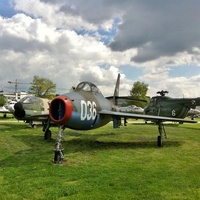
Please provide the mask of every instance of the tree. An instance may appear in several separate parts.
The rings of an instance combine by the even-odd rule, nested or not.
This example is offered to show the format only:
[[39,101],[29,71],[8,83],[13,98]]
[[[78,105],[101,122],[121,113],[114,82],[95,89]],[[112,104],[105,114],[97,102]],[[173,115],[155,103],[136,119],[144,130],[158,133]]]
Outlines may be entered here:
[[5,96],[1,95],[0,96],[0,106],[4,106],[7,102],[7,98]]
[[30,86],[28,93],[34,94],[35,96],[44,98],[48,98],[50,99],[54,97],[56,92],[56,84],[55,84],[50,80],[46,78],[42,78],[38,76],[34,76],[33,80],[31,84],[31,88]]
[[147,102],[143,102],[137,101],[133,103],[137,106],[144,107],[146,104],[147,106],[148,100],[149,100],[146,96],[148,89],[148,84],[146,84],[143,82],[138,81],[134,83],[132,89],[131,88],[130,93],[131,97],[138,99],[146,100]]

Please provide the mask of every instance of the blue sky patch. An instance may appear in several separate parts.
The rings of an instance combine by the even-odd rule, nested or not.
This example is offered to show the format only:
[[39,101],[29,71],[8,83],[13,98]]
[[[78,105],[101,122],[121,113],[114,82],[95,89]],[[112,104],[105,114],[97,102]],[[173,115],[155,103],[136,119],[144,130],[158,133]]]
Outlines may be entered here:
[[125,75],[126,73],[126,78],[133,80],[138,80],[140,76],[142,76],[144,72],[143,73],[143,68],[139,68],[127,65],[122,65],[121,67],[120,65],[120,69],[119,67],[120,71],[122,71]]
[[11,7],[10,2],[9,0],[0,0],[0,15],[4,17],[9,18],[16,14],[15,10]]
[[169,76],[172,77],[178,77],[183,76],[188,78],[192,76],[194,76],[198,74],[200,74],[200,66],[192,65],[182,65],[178,66],[169,68],[172,69],[169,72]]
[[101,27],[100,27],[98,31],[99,35],[100,35],[104,36],[102,37],[102,41],[105,45],[109,45],[112,40],[117,34],[118,30],[118,26],[121,21],[119,17],[115,17],[117,18],[114,18],[113,22],[112,27],[109,31],[106,30]]
[[120,20],[117,16],[116,19],[115,17],[113,21],[112,28],[109,30],[104,29],[102,26],[99,26],[97,30],[98,31],[90,31],[83,29],[79,29],[73,30],[79,35],[88,35],[92,37],[97,37],[97,35],[99,36],[98,40],[104,43],[104,45],[109,45],[113,39],[117,34],[118,30],[118,26],[120,22]]

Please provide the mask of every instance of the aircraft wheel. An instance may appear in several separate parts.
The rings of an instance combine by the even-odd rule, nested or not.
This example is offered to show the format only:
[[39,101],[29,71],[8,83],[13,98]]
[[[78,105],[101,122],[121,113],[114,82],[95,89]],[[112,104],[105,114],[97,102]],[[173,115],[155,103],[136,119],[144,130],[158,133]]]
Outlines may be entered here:
[[157,145],[158,147],[162,147],[162,137],[159,135],[157,139]]
[[36,128],[37,127],[36,124],[32,124],[32,128]]
[[48,131],[45,131],[44,136],[44,140],[50,140],[52,135],[51,131],[50,130],[46,130]]
[[57,164],[61,164],[63,160],[63,151],[57,150],[55,150],[54,159],[54,163]]

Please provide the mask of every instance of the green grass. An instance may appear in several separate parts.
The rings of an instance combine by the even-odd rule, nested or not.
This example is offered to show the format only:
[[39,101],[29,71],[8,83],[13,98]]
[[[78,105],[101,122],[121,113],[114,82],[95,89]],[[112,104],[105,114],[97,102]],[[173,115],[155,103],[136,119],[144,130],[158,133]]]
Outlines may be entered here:
[[89,131],[75,131],[68,129],[65,130],[64,135],[63,147],[65,152],[65,160],[63,164],[59,165],[53,164],[54,145],[57,132],[57,128],[51,128],[53,133],[51,141],[44,141],[41,126],[34,129],[27,128],[27,124],[23,123],[4,120],[0,122],[0,199],[32,199],[36,200],[49,199],[57,199],[61,200],[66,199],[79,199],[83,200],[88,199],[116,200],[143,199],[178,199],[190,199],[192,200],[200,198],[200,183],[199,179],[200,175],[200,124],[185,124],[181,125],[173,124],[167,124],[165,128],[168,134],[168,138],[164,139],[162,148],[157,147],[157,137],[158,133],[157,126],[151,124],[137,123],[129,123],[127,127],[122,127],[118,129],[112,129],[112,123],[106,126],[101,128]]

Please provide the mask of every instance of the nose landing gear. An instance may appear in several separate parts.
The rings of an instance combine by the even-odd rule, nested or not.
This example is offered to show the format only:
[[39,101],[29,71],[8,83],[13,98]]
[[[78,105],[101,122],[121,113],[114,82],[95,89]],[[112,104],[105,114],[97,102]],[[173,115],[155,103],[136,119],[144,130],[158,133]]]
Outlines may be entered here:
[[157,145],[158,147],[162,147],[163,146],[162,143],[163,132],[166,139],[167,137],[163,122],[159,120],[158,123],[158,128],[159,134],[157,138]]

